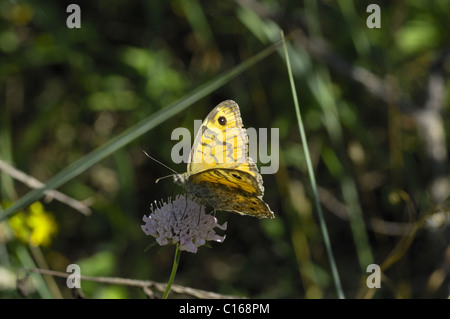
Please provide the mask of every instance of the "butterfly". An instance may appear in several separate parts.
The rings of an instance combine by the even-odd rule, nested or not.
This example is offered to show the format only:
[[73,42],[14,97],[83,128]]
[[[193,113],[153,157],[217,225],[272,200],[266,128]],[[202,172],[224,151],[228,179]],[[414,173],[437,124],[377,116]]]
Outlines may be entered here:
[[203,122],[195,138],[190,154],[186,172],[182,174],[174,174],[174,181],[184,187],[188,193],[195,196],[201,203],[211,206],[215,210],[228,211],[260,218],[274,218],[274,214],[263,200],[264,187],[262,178],[255,163],[248,155],[248,137],[243,125],[238,104],[231,100],[226,100],[217,105],[208,115]]

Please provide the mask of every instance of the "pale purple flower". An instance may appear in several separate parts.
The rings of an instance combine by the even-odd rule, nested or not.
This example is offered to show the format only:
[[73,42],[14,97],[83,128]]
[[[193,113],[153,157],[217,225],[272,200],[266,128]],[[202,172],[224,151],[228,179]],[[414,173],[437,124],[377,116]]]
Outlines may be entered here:
[[162,202],[156,202],[151,205],[151,213],[148,217],[144,215],[143,220],[145,224],[140,226],[145,234],[155,237],[160,246],[172,244],[180,243],[180,250],[196,253],[198,248],[203,245],[208,241],[223,242],[226,236],[220,236],[216,234],[214,228],[216,227],[222,230],[226,230],[228,224],[219,225],[217,219],[213,216],[209,214],[205,214],[205,207],[189,199],[182,195],[178,195],[173,201],[169,198],[168,203]]

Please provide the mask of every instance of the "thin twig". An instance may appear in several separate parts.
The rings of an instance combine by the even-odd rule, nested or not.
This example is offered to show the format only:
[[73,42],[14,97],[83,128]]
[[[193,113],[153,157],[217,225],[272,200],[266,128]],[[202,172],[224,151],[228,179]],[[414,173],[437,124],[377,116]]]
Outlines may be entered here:
[[[404,236],[410,232],[413,226],[413,224],[409,222],[404,222],[406,223],[388,221],[375,217],[368,219],[367,227],[373,231],[380,234],[392,236]],[[343,220],[348,220],[349,218],[348,207],[343,203],[336,198],[331,192],[324,188],[318,187],[320,202],[325,207],[332,213]],[[445,219],[441,222],[439,224],[445,224]],[[445,218],[445,215],[439,219]]]
[[[165,291],[167,284],[148,280],[140,280],[115,277],[97,277],[80,275],[80,280],[83,280],[100,283],[120,285],[124,286],[137,287],[143,289],[144,293],[149,296],[153,296],[153,290],[156,290],[161,293]],[[197,298],[204,299],[235,299],[240,297],[225,295],[203,290],[173,284],[171,287],[171,292],[174,293],[186,295]],[[22,268],[21,271],[27,273],[31,272],[59,277],[67,278],[74,274],[70,273],[62,272],[52,270],[36,268]]]
[[[6,173],[15,179],[23,183],[31,188],[37,189],[43,187],[44,183],[41,182],[35,178],[15,168],[9,164],[1,160],[0,161],[0,170]],[[70,197],[56,190],[48,190],[44,192],[48,199],[54,199],[66,204],[76,210],[85,215],[91,215],[91,209],[84,203],[80,201]]]

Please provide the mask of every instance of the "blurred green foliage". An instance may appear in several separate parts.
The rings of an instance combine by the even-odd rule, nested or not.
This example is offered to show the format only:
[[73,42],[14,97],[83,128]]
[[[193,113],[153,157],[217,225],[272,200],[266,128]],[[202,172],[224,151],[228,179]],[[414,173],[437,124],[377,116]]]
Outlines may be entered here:
[[[449,255],[448,154],[449,88],[450,3],[446,0],[374,1],[381,7],[381,29],[366,28],[367,2],[337,1],[248,0],[226,1],[81,1],[81,29],[69,29],[66,25],[68,1],[28,1],[0,1],[0,159],[43,182],[127,129],[256,54],[280,39],[280,28],[288,35],[291,61],[300,100],[300,105],[334,254],[346,297],[403,298],[446,298],[450,295]],[[171,180],[153,181],[171,172],[144,156],[143,149],[180,173],[185,171],[185,165],[171,162],[171,131],[179,126],[193,130],[193,119],[203,119],[215,105],[228,98],[239,103],[245,127],[280,128],[280,170],[274,175],[264,175],[265,199],[278,218],[266,221],[220,212],[216,214],[221,223],[228,221],[225,242],[201,249],[197,254],[183,253],[175,283],[224,294],[260,298],[311,298],[336,297],[305,167],[284,58],[280,49],[192,106],[112,154],[58,189],[72,198],[92,203],[93,214],[89,217],[56,200],[42,199],[45,214],[53,215],[59,232],[48,237],[52,244],[43,247],[23,242],[8,221],[0,221],[0,297],[16,298],[15,277],[20,267],[37,267],[65,272],[68,264],[79,263],[83,275],[128,278],[168,282],[175,247],[145,249],[150,240],[139,227],[152,202],[182,192]],[[146,298],[141,289],[82,281],[82,290],[87,298]],[[411,245],[396,250],[398,259],[386,269],[381,289],[372,290],[373,296],[364,291],[368,263],[384,264],[395,247],[410,234]],[[28,292],[33,297],[72,297],[62,278],[51,280],[33,273]],[[0,176],[0,203],[3,211],[31,189],[3,171]],[[432,111],[443,128],[441,139],[433,140],[426,131],[421,111]],[[432,91],[436,83],[429,80],[435,75],[443,80],[441,92]],[[370,74],[391,90],[376,94],[377,83]],[[417,232],[409,234],[410,226],[425,218]],[[308,44],[324,44],[324,51],[314,51]],[[434,157],[433,146],[441,150],[441,158]],[[435,108],[427,103],[439,94]]]

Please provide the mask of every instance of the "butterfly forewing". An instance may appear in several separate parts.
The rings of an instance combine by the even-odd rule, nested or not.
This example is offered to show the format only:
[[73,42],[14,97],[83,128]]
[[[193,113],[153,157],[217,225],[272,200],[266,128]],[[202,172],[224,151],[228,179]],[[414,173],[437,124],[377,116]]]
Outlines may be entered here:
[[206,117],[194,141],[190,156],[190,160],[188,164],[188,171],[195,172],[217,167],[235,167],[239,164],[245,162],[248,154],[248,139],[245,131],[242,127],[242,122],[239,109],[237,105],[234,101],[229,100],[221,103]]

